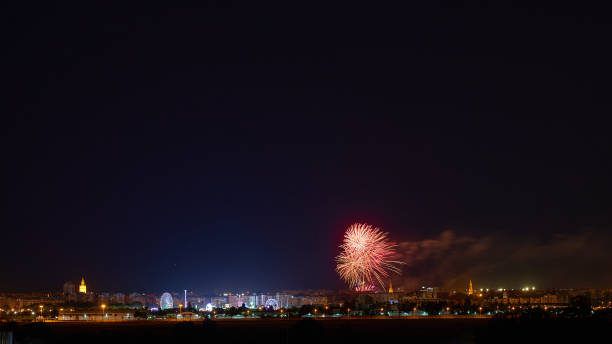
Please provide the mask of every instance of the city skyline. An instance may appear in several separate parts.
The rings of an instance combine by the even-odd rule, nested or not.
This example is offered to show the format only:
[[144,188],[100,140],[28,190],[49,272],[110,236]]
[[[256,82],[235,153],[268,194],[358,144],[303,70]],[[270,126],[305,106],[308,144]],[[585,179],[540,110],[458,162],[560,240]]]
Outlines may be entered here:
[[[283,310],[296,315],[317,316],[317,308],[321,310],[320,316],[342,316],[343,312],[350,313],[352,308],[357,316],[375,315],[419,317],[426,316],[449,316],[470,317],[470,312],[476,311],[481,315],[492,316],[528,312],[536,308],[555,316],[571,315],[583,306],[589,307],[580,314],[588,314],[589,310],[606,312],[612,301],[612,288],[600,289],[587,288],[573,289],[551,289],[526,286],[519,289],[493,289],[475,286],[470,279],[464,291],[448,290],[433,286],[422,286],[414,290],[404,290],[398,288],[375,292],[362,290],[318,291],[293,291],[225,293],[214,295],[207,295],[185,290],[155,294],[134,292],[130,293],[88,292],[83,287],[77,292],[73,282],[65,282],[62,293],[46,294],[22,294],[0,293],[0,316],[13,316],[25,319],[37,314],[36,307],[40,308],[41,314],[45,308],[52,320],[69,321],[73,320],[88,321],[120,320],[125,321],[146,318],[167,320],[167,315],[179,316],[189,314],[197,319],[201,317],[224,317],[228,313],[238,319],[266,317],[273,311],[276,317],[283,317]],[[107,310],[113,318],[108,320],[104,314]],[[390,314],[381,314],[385,308]],[[80,286],[86,286],[82,279]]]
[[[391,279],[385,290],[378,289],[368,290],[363,290],[352,288],[346,285],[338,289],[315,288],[293,289],[272,288],[259,290],[247,287],[237,288],[228,288],[211,291],[207,291],[203,288],[189,289],[172,289],[168,288],[157,290],[134,290],[120,289],[116,290],[92,289],[91,285],[85,283],[85,277],[82,277],[79,283],[69,280],[64,282],[62,286],[45,290],[34,290],[22,291],[0,290],[0,293],[9,294],[50,294],[57,295],[61,294],[65,295],[94,294],[111,294],[115,293],[124,294],[159,294],[168,292],[174,295],[185,293],[185,296],[194,294],[202,296],[206,296],[250,295],[276,293],[283,293],[303,295],[304,294],[327,294],[351,292],[357,294],[380,293],[392,293],[394,289]],[[414,292],[420,290],[425,285],[449,292],[457,292],[472,295],[472,290],[499,291],[560,290],[608,289],[612,289],[610,286],[599,288],[595,288],[591,286],[542,286],[531,283],[512,283],[507,285],[495,284],[488,284],[478,281],[475,288],[471,280],[466,280],[464,284],[463,288],[453,288],[443,287],[433,284],[422,283],[416,286],[395,285],[395,290],[405,292]]]

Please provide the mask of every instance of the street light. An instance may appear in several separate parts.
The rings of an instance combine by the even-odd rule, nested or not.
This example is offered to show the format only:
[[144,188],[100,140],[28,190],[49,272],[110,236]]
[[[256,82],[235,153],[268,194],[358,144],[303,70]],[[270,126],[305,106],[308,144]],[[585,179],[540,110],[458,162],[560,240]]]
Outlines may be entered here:
[[41,305],[39,306],[40,310],[40,313],[41,321],[45,322],[44,321],[43,310],[43,308],[44,310],[43,305]]
[[[106,306],[107,305],[103,304],[101,306],[103,313],[103,317],[106,317],[105,310]],[[104,318],[103,319],[104,321]]]

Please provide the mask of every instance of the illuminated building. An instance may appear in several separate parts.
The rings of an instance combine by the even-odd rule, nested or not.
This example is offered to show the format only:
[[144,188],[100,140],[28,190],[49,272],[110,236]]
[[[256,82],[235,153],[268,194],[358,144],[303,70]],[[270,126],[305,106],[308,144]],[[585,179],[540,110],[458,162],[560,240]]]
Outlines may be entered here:
[[118,321],[135,320],[133,313],[133,311],[128,309],[129,310],[114,310],[107,312],[97,311],[72,311],[74,310],[66,311],[61,311],[58,315],[58,320],[65,321]]
[[240,307],[244,304],[245,306],[253,308],[255,306],[250,306],[249,301],[249,296],[247,296],[239,294],[236,294],[228,296],[228,303],[232,306],[236,307]]
[[290,299],[294,297],[292,296],[287,294],[283,294],[277,293],[276,294],[275,298],[278,303],[278,306],[282,308],[283,307],[287,308],[289,305]]
[[417,290],[417,297],[420,299],[437,299],[438,287],[430,287],[422,286],[421,289]]
[[86,294],[87,291],[85,282],[83,276],[80,284],[79,287],[79,293]]
[[470,279],[469,284],[469,285],[467,293],[468,295],[472,295],[473,293],[472,281]]
[[215,307],[223,307],[228,302],[228,298],[226,297],[219,296],[217,297],[212,297],[210,303]]
[[187,304],[190,305],[195,308],[198,309],[205,307],[206,301],[205,303],[205,298],[204,298],[200,296],[196,296],[192,293],[194,292],[189,292],[189,294],[187,297]]
[[247,307],[252,308],[256,308],[258,306],[257,303],[257,295],[255,294],[248,296],[248,302]]
[[392,282],[390,282],[388,293],[389,291],[389,293],[393,293],[393,291]]

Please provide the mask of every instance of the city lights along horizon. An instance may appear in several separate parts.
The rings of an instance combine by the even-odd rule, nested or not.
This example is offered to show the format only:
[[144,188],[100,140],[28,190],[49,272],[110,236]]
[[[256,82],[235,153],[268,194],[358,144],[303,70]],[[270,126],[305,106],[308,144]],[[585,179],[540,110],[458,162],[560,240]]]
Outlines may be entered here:
[[371,291],[375,290],[377,284],[381,286],[382,290],[386,290],[385,280],[389,277],[391,273],[400,274],[400,266],[404,263],[393,259],[396,255],[396,245],[388,240],[388,233],[382,231],[378,228],[365,223],[355,223],[346,229],[342,245],[340,245],[341,252],[336,258],[337,265],[336,270],[342,280],[343,280],[353,289],[357,291]]

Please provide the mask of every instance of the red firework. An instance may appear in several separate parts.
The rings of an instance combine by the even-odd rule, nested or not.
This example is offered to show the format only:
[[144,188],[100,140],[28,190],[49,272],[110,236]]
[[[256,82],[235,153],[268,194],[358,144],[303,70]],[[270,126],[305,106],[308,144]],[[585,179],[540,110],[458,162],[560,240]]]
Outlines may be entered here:
[[403,263],[392,259],[396,256],[395,245],[387,239],[387,233],[383,232],[379,229],[367,224],[355,223],[348,228],[345,234],[340,254],[336,258],[337,263],[336,270],[341,278],[357,291],[372,291],[375,284],[379,284],[385,291],[385,279],[389,278],[390,273],[400,273],[399,265]]

